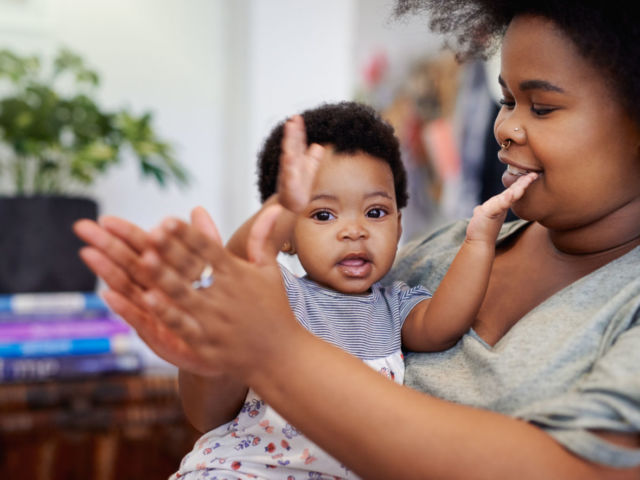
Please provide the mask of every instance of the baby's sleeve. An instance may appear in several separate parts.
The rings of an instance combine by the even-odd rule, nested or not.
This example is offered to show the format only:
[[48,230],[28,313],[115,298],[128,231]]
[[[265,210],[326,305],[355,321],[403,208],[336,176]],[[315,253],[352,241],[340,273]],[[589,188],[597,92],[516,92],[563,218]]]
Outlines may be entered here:
[[308,329],[309,327],[305,313],[306,307],[305,293],[298,277],[283,265],[279,263],[282,279],[287,295],[290,307],[299,323],[303,326]]
[[393,287],[397,294],[398,301],[399,317],[402,323],[403,323],[413,308],[419,303],[424,300],[431,298],[432,296],[431,292],[421,285],[411,287],[401,282],[394,282]]
[[620,468],[626,468],[640,465],[640,449],[632,449],[615,445],[592,433],[593,429],[638,435],[640,431],[640,321],[636,312],[635,324],[619,336],[611,346],[598,360],[590,371],[570,390],[563,395],[527,406],[524,411],[516,412],[516,416],[537,425],[546,431],[567,449],[582,457],[594,462]]

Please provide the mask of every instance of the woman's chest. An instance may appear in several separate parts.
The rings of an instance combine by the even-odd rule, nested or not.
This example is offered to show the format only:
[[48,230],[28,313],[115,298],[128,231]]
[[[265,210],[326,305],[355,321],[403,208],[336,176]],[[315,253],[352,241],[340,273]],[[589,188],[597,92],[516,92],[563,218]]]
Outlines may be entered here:
[[[507,413],[513,413],[532,403],[562,394],[592,369],[596,361],[605,354],[625,327],[624,318],[616,318],[616,312],[624,311],[628,298],[611,298],[611,292],[599,289],[596,281],[582,289],[568,288],[550,297],[510,324],[501,322],[500,311],[493,318],[499,320],[479,325],[490,327],[478,332],[475,327],[448,351],[427,354],[411,353],[406,358],[405,383],[414,388],[448,400]],[[495,342],[489,344],[487,332],[497,332],[496,325],[506,330]]]
[[497,254],[493,267],[486,294],[473,326],[478,335],[490,345],[494,345],[522,318],[539,305],[576,281],[592,272],[602,265],[598,262],[571,262],[550,253],[540,252],[536,255],[531,255],[526,249],[514,248]]

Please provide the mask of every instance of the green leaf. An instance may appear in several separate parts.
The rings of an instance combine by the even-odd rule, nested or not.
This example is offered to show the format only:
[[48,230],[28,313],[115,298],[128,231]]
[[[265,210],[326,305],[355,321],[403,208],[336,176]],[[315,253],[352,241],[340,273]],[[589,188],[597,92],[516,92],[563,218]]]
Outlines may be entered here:
[[76,183],[90,185],[113,165],[132,159],[138,162],[144,176],[153,178],[161,187],[171,181],[186,187],[189,174],[177,159],[169,142],[158,137],[154,130],[152,112],[147,112],[137,115],[125,108],[115,111],[103,109],[96,100],[96,89],[100,79],[98,73],[86,65],[82,57],[69,49],[61,48],[52,60],[50,78],[43,78],[41,67],[43,61],[37,56],[22,56],[5,49],[0,50],[0,143],[10,153],[2,157],[4,167],[2,175],[10,175],[14,183],[14,191],[21,192],[43,193],[47,191],[70,191]]

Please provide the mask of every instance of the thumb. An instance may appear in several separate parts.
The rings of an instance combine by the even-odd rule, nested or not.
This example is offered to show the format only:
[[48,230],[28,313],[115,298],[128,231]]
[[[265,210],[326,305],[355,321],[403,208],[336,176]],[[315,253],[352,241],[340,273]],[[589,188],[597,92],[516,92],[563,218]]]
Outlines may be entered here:
[[269,240],[269,237],[275,225],[278,218],[282,213],[284,208],[279,204],[274,204],[264,209],[255,219],[248,236],[247,243],[247,254],[250,261],[260,265],[265,265],[274,262],[278,252]]
[[222,239],[213,220],[206,210],[202,206],[197,206],[191,212],[191,221],[194,227],[196,227],[199,231],[219,244],[222,245]]

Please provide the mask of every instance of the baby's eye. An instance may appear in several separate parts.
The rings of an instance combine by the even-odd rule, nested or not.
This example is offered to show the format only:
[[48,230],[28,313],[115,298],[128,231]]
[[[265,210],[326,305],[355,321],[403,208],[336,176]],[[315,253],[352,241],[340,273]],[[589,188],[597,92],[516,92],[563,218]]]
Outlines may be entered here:
[[328,221],[336,218],[335,217],[331,212],[325,210],[314,212],[311,217],[312,218],[321,222]]
[[371,218],[380,218],[388,214],[389,213],[385,210],[381,208],[372,208],[366,212],[366,217]]

